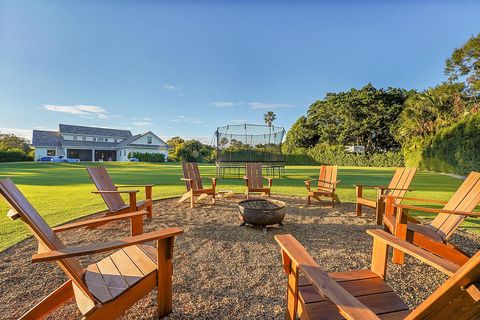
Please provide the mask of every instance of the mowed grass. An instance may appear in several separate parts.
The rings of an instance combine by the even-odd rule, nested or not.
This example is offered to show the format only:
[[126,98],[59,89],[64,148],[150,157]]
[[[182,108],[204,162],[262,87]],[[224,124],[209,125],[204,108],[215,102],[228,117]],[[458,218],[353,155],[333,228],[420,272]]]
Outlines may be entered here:
[[[0,163],[0,178],[10,177],[16,184],[49,225],[53,226],[106,209],[100,196],[90,193],[95,189],[84,167],[99,163],[31,163]],[[116,184],[136,184],[155,183],[153,198],[157,199],[181,195],[185,190],[185,185],[180,179],[182,173],[180,164],[120,163],[102,163],[106,167]],[[393,168],[340,167],[338,177],[342,181],[338,187],[338,194],[341,202],[355,202],[355,192],[353,184],[380,185],[388,184],[394,172]],[[418,172],[410,187],[416,191],[408,193],[408,196],[443,200],[447,200],[463,181],[449,176],[427,172]],[[303,181],[312,178],[318,178],[318,166],[287,166],[285,178],[274,180],[272,192],[279,194],[290,194],[304,196],[306,192]],[[0,203],[0,252],[31,235],[20,220],[12,221],[6,217],[7,207],[3,199]],[[217,190],[232,190],[236,192],[244,192],[243,180],[232,173],[226,178],[218,180]],[[215,176],[215,167],[212,165],[199,165],[202,176]],[[477,232],[480,228],[480,221],[469,218],[462,226]],[[376,190],[368,190],[363,194],[373,198]],[[143,189],[139,188],[138,200],[144,197]],[[420,216],[431,218],[435,214],[423,214]],[[366,208],[368,215],[373,213]],[[205,185],[211,183],[205,179]]]

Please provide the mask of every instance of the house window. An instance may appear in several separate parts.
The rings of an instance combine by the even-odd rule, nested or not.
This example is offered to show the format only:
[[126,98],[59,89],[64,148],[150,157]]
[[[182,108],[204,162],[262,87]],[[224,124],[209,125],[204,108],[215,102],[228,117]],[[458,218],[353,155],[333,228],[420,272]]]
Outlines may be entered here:
[[84,135],[82,138],[83,141],[86,141],[86,137]]
[[73,136],[73,140],[77,140],[77,136]]
[[47,150],[47,156],[55,156],[56,154],[56,150],[54,149],[50,149],[52,150]]
[[118,139],[114,139],[114,142],[117,143],[118,141]]
[[152,138],[153,137],[149,136],[147,138],[147,144],[152,144]]
[[93,141],[97,141],[97,138],[95,137],[93,137]]

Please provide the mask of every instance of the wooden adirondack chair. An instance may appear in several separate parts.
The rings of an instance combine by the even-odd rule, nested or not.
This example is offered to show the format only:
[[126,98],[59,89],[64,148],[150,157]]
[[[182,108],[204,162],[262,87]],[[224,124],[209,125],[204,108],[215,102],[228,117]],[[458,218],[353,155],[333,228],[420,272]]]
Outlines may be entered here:
[[[399,198],[405,200],[417,201],[446,204],[440,209],[407,205],[402,205],[397,202],[398,197],[391,196],[387,196],[385,215],[384,220],[385,228],[398,237],[406,240],[448,260],[460,265],[464,264],[469,257],[458,248],[452,244],[447,242],[459,226],[468,216],[475,217],[480,217],[480,212],[472,212],[480,201],[480,173],[472,171],[448,202],[435,200],[412,198]],[[436,213],[438,214],[429,225],[422,225],[417,221],[408,215],[408,210],[412,210]],[[393,262],[403,264],[403,254],[397,250],[394,250]]]
[[[383,221],[383,215],[385,211],[385,198],[381,197],[384,195],[390,195],[398,197],[403,197],[408,190],[411,182],[416,172],[417,168],[397,168],[388,186],[370,186],[358,184],[354,185],[356,188],[356,215],[361,217],[362,211],[362,206],[366,206],[375,209],[376,217],[376,224],[381,225]],[[363,188],[373,188],[377,190],[377,195],[375,201],[370,200],[363,198]],[[402,199],[398,198],[395,202],[400,203]]]
[[[320,165],[319,179],[316,179],[304,181],[308,192],[307,199],[307,203],[311,205],[311,199],[312,197],[320,201],[321,201],[321,197],[327,197],[332,199],[332,207],[334,207],[335,201],[340,202],[337,195],[335,194],[336,186],[341,181],[337,179],[337,166],[332,166]],[[318,181],[316,190],[311,188],[311,181]]]
[[[269,196],[270,198],[271,194],[271,190],[273,178],[267,177],[263,177],[262,172],[262,163],[246,163],[246,173],[244,177],[246,188],[245,195],[248,200],[250,193],[263,193]],[[268,187],[264,187],[263,183],[263,179],[268,179]]]
[[[39,242],[38,253],[32,257],[32,262],[55,261],[70,279],[63,284],[23,315],[20,319],[36,319],[43,318],[64,303],[74,298],[84,319],[115,319],[157,286],[158,318],[162,317],[172,312],[172,265],[174,237],[184,232],[179,228],[172,228],[141,234],[142,215],[147,214],[146,210],[77,222],[51,229],[13,183],[10,179],[2,179],[0,183],[0,192],[11,209],[7,215],[12,219],[21,219]],[[92,244],[81,247],[66,247],[56,233],[62,231],[114,221],[130,218],[138,227],[132,227],[132,236],[118,241]],[[104,252],[118,250],[104,259],[85,268],[81,266],[76,257]],[[157,241],[157,248],[143,243]]]
[[[152,198],[152,192],[153,184],[143,185],[128,185],[116,186],[113,182],[105,167],[99,166],[97,167],[87,167],[86,169],[97,189],[97,191],[92,192],[92,193],[101,195],[110,212],[106,215],[124,213],[138,211],[144,209],[146,209],[148,213],[148,218],[152,218],[152,207],[153,203]],[[140,190],[125,190],[119,191],[118,188],[123,188],[125,187],[145,187],[146,199],[142,201],[137,202],[136,195]],[[129,204],[126,204],[120,194],[129,194]]]
[[[282,248],[283,268],[288,277],[287,290],[287,309],[286,320],[294,320],[297,314],[301,319],[326,319],[330,320],[345,319],[459,319],[480,319],[480,251],[461,267],[443,259],[410,243],[402,240],[382,230],[367,230],[367,233],[374,237],[371,269],[342,272],[325,273],[297,240],[292,235],[278,235],[274,237]],[[390,246],[412,256],[446,274],[450,277],[438,289],[416,308],[411,310],[385,282],[388,252]]]
[[192,163],[182,162],[183,176],[181,180],[185,181],[186,188],[187,192],[180,198],[178,202],[182,202],[189,198],[190,198],[190,207],[193,208],[195,202],[194,197],[198,195],[200,199],[211,194],[212,198],[212,204],[215,204],[215,198],[216,178],[210,177],[209,178],[212,182],[212,186],[210,189],[204,188],[202,182],[202,178],[200,175],[197,163]]

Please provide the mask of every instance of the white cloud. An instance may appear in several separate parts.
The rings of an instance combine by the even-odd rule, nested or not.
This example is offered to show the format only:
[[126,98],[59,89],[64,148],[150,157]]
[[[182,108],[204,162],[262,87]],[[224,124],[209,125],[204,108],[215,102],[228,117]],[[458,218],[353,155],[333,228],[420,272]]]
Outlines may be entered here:
[[216,102],[212,102],[211,105],[222,108],[231,107],[232,107],[239,104],[234,102],[228,101],[218,101]]
[[204,122],[201,119],[192,117],[188,117],[184,115],[179,115],[181,116],[177,116],[169,121],[174,122],[185,122],[195,124],[201,124]]
[[27,140],[31,141],[32,137],[32,130],[30,129],[9,128],[0,128],[0,133],[4,133],[13,134],[20,137],[27,139]]
[[248,104],[251,108],[256,109],[274,109],[287,108],[291,108],[295,107],[295,106],[287,104],[269,103],[253,102],[249,102]]
[[104,108],[92,105],[73,105],[69,106],[55,105],[42,105],[41,108],[48,111],[72,114],[82,117],[91,119],[95,118],[100,119],[117,118],[121,116],[110,115],[108,111]]
[[166,83],[165,82],[162,88],[167,91],[175,91],[180,90],[180,87],[179,87]]
[[133,124],[132,125],[141,127],[144,126],[148,126],[153,125],[153,122],[149,121],[135,121],[131,123]]

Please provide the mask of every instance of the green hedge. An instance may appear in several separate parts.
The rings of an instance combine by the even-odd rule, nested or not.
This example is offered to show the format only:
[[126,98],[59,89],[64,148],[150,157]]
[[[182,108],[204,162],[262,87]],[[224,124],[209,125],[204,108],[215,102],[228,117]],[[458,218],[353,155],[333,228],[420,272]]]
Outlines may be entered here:
[[8,150],[0,150],[0,162],[12,162],[29,161],[33,161],[33,157],[26,154],[23,150],[19,149],[12,149]]
[[450,173],[463,174],[467,174],[472,171],[480,171],[480,113],[476,113],[466,117],[455,124],[449,127],[441,129],[434,135],[422,141],[411,141],[409,145],[405,146],[403,150],[407,164],[432,171]]
[[134,151],[133,156],[143,162],[165,162],[166,159],[164,154],[162,153],[145,153],[135,152]]
[[391,152],[368,154],[355,154],[346,152],[343,146],[332,146],[324,144],[318,144],[312,148],[297,148],[285,152],[287,164],[292,165],[331,164],[345,166],[356,166],[379,167],[399,167],[404,166],[404,162],[403,155],[399,152]]

